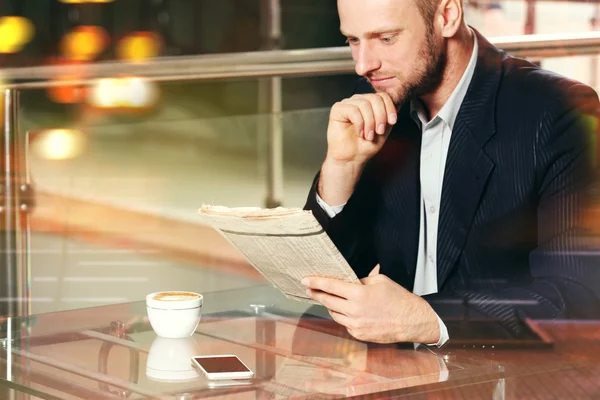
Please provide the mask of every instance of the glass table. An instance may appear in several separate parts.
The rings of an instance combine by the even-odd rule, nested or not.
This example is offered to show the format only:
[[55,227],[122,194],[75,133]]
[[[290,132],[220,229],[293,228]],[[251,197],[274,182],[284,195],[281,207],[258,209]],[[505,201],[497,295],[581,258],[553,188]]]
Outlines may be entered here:
[[[323,308],[289,300],[270,285],[205,294],[202,317],[195,334],[187,339],[164,339],[156,336],[147,320],[145,302],[138,302],[31,316],[10,322],[13,338],[3,342],[3,350],[0,354],[0,390],[19,392],[11,398],[74,399],[154,399],[240,398],[245,399],[370,397],[381,398],[439,395],[455,392],[466,398],[478,397],[499,399],[514,396],[518,391],[509,388],[511,380],[586,366],[600,360],[599,353],[577,348],[572,351],[582,353],[579,359],[573,352],[543,351],[529,353],[522,351],[479,351],[433,349],[422,346],[415,349],[413,345],[379,345],[363,343],[350,337],[345,330],[330,319]],[[207,380],[191,367],[190,358],[195,355],[236,354],[256,373],[252,381],[215,383]],[[600,328],[589,324],[594,333],[589,337],[595,341]],[[563,325],[559,325],[557,338],[570,330]]]

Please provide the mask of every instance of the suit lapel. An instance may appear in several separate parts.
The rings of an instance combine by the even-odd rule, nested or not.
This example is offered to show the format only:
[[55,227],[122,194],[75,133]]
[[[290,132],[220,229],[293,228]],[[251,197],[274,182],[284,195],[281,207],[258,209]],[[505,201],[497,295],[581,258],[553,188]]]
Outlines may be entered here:
[[398,214],[398,221],[404,221],[405,227],[401,231],[402,235],[400,243],[403,243],[404,251],[404,263],[406,275],[406,289],[411,291],[413,290],[419,243],[420,209],[422,206],[420,199],[420,152],[422,135],[420,130],[416,124],[409,116],[408,108],[406,106],[404,118],[399,117],[399,122],[403,119],[403,123],[396,125],[402,127],[405,144],[409,150],[406,155],[405,164],[403,173],[396,181],[396,186],[393,192],[397,197],[394,203],[400,205],[394,209]]
[[453,132],[445,171],[438,228],[437,258],[438,262],[437,276],[438,280],[438,288],[441,289],[446,279],[453,268],[463,248],[489,177],[494,167],[494,163],[489,159],[483,150],[473,138],[469,130],[464,123],[457,122]]
[[484,151],[485,144],[495,133],[495,99],[501,75],[501,61],[505,55],[474,30],[478,41],[479,49],[477,63],[474,74],[454,125],[445,168],[442,191],[440,216],[438,226],[437,261],[438,290],[441,290],[447,278],[455,266],[462,251],[489,178],[494,168],[494,164]]

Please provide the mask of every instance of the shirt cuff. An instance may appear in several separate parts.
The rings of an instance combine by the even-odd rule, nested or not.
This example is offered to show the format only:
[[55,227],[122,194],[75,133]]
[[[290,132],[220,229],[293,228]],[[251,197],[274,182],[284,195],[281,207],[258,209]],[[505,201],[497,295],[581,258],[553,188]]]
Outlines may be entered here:
[[331,206],[327,204],[324,200],[322,200],[318,194],[316,194],[316,198],[317,202],[321,208],[325,211],[329,218],[333,218],[340,213],[341,213],[346,204],[346,203],[336,206]]
[[428,345],[431,346],[436,346],[439,348],[443,346],[450,339],[449,337],[448,330],[446,326],[439,316],[438,317],[437,315],[440,332],[440,337],[437,343]]

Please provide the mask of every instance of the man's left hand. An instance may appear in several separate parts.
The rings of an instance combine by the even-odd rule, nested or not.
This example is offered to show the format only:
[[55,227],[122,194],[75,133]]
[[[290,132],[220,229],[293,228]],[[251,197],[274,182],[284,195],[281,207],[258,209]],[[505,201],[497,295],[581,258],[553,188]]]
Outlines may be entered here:
[[408,291],[384,275],[379,274],[379,265],[368,276],[361,280],[362,285],[329,278],[317,277],[307,277],[302,282],[307,288],[307,294],[314,300],[325,306],[334,320],[345,327],[352,336],[361,341],[379,343],[414,342],[426,344],[434,344],[438,342],[440,335],[440,331],[437,315],[426,301],[420,297]]

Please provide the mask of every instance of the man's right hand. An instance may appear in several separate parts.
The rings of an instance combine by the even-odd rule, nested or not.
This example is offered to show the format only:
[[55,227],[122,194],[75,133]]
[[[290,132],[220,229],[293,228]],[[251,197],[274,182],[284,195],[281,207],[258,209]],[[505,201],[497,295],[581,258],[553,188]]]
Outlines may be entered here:
[[397,109],[389,95],[385,93],[355,95],[334,105],[331,110],[327,135],[328,143],[327,160],[337,163],[352,163],[356,165],[363,165],[378,152],[382,147],[393,126],[397,121]]
[[366,163],[382,148],[393,126],[397,121],[397,109],[389,95],[385,93],[357,95],[337,103],[332,107],[327,135],[328,145],[327,155],[321,170],[318,188],[319,195],[326,203],[332,206],[345,204],[350,197]]

